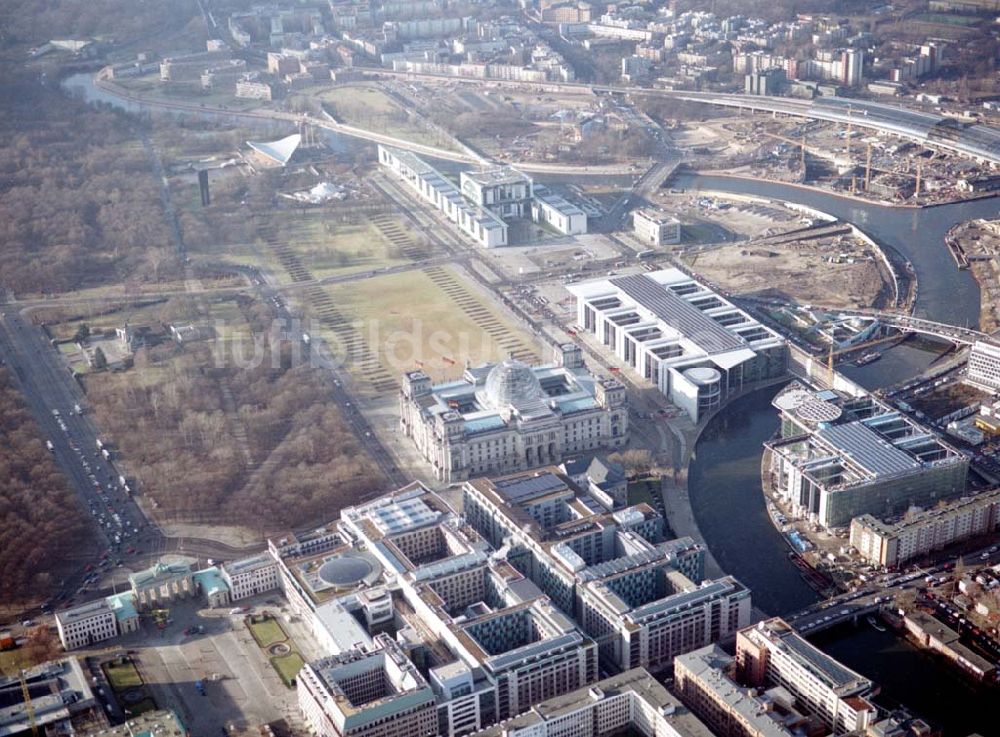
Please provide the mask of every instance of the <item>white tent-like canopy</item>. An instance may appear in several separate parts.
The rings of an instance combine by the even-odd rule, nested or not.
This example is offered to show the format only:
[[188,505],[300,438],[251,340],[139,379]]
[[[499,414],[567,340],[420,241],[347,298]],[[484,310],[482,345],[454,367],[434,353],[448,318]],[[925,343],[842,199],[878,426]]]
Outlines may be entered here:
[[283,166],[286,165],[300,144],[302,138],[300,134],[294,134],[276,141],[264,142],[247,141],[247,145],[252,149],[265,157],[270,159]]

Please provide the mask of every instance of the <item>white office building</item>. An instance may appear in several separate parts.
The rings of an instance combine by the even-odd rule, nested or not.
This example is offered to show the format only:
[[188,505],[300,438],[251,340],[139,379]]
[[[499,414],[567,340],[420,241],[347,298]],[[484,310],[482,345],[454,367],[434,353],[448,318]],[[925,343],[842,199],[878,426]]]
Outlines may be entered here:
[[422,159],[407,151],[380,145],[378,151],[380,164],[393,173],[423,199],[439,210],[466,235],[482,246],[489,248],[506,246],[510,243],[508,221],[529,219],[546,224],[565,236],[587,233],[587,215],[582,209],[545,187],[534,183],[530,177],[508,165],[460,172],[459,186]]
[[232,562],[222,566],[222,576],[229,588],[231,600],[237,600],[280,588],[280,583],[277,560],[267,552]]
[[534,196],[531,206],[531,216],[535,222],[544,223],[564,235],[577,235],[587,233],[588,223],[586,214],[582,209],[551,190],[540,185],[534,185]]
[[887,517],[904,513],[912,504],[927,506],[961,495],[965,491],[969,459],[900,412],[869,395],[854,397],[827,390],[814,393],[795,381],[772,400],[781,415],[781,437],[765,444],[770,452],[769,481],[772,491],[788,504],[792,513],[829,528],[848,525],[851,519],[864,513]]
[[461,193],[453,182],[419,157],[407,151],[379,145],[378,152],[380,164],[392,172],[405,184],[423,199],[439,210],[467,236],[483,247],[490,248],[506,246],[508,242],[508,225],[490,210],[475,204]]
[[633,213],[633,230],[637,239],[647,246],[656,246],[679,243],[681,239],[681,225],[678,219],[665,213],[649,210],[638,210]]
[[728,395],[753,382],[780,377],[786,372],[787,353],[784,339],[721,296],[677,268],[568,285],[567,290],[577,298],[577,322],[638,374],[652,383],[696,422],[719,407]]
[[57,629],[62,644],[66,651],[91,645],[95,643],[117,637],[119,633],[116,614],[106,599],[99,599],[77,607],[57,612],[55,617]]
[[512,167],[496,167],[475,171],[461,171],[460,176],[461,193],[475,205],[489,210],[501,218],[524,218],[530,214],[530,205],[533,194],[531,179]]
[[993,392],[1000,391],[1000,346],[983,341],[977,341],[972,347],[969,356],[967,370],[967,380],[971,383],[988,391]]

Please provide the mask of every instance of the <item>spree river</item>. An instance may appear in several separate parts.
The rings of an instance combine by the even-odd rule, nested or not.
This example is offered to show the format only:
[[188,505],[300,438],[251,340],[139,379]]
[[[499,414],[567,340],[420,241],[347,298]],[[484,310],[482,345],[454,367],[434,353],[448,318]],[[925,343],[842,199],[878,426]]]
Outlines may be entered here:
[[[739,399],[711,421],[698,441],[689,474],[689,494],[696,520],[706,542],[721,566],[751,588],[756,606],[770,614],[787,614],[818,600],[786,556],[789,549],[767,515],[760,480],[762,443],[778,429],[778,416],[769,401],[781,387],[768,388]],[[946,231],[956,223],[975,218],[997,218],[1000,204],[997,198],[924,209],[888,208],[786,185],[724,177],[682,175],[672,185],[690,190],[713,190],[778,199],[806,205],[857,225],[875,240],[898,251],[912,263],[920,285],[914,312],[927,318],[960,325],[977,326],[980,303],[979,287],[969,273],[957,269],[943,241]],[[836,657],[882,684],[881,704],[890,706],[901,703],[941,725],[948,737],[959,737],[975,731],[985,735],[1000,734],[1000,723],[985,710],[982,696],[946,667],[889,633],[879,633],[864,623],[858,628],[849,625],[821,636],[817,643]],[[884,358],[865,367],[844,367],[844,373],[867,388],[889,385],[919,373],[939,356],[941,351],[915,340],[885,351]]]

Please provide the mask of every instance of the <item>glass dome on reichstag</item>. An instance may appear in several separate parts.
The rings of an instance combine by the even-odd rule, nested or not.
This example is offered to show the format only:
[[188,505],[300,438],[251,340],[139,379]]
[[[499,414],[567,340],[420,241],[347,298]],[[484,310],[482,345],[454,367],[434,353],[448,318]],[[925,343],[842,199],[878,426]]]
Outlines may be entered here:
[[525,405],[545,398],[545,393],[531,367],[520,361],[510,358],[498,364],[491,369],[485,381],[483,396],[484,401],[490,408],[498,410]]

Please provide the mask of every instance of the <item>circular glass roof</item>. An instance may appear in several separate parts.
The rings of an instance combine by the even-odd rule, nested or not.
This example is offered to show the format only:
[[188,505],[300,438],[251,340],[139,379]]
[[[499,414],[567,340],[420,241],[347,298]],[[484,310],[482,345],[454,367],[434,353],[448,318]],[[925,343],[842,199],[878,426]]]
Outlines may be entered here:
[[486,403],[493,409],[505,409],[511,406],[517,407],[544,398],[545,394],[538,379],[530,367],[522,362],[511,358],[500,363],[492,368],[486,379],[484,391]]
[[375,570],[371,562],[365,558],[351,555],[345,555],[326,561],[320,568],[318,574],[321,579],[328,584],[339,587],[345,587],[359,584]]

